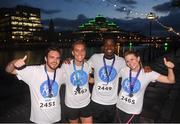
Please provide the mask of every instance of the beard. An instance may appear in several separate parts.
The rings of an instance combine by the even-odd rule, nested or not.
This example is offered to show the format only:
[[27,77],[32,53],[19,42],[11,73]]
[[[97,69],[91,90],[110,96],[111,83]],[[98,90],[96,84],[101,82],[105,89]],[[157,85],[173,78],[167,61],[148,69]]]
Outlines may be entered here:
[[53,64],[55,63],[48,63],[47,61],[47,64],[48,68],[52,70],[56,70],[58,68],[58,64],[57,63]]

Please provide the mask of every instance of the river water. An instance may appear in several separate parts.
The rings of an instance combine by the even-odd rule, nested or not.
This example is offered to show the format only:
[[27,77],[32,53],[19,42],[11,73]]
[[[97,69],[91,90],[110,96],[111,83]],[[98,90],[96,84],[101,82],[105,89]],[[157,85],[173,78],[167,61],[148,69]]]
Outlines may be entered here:
[[[8,64],[11,60],[23,57],[25,55],[29,56],[28,57],[26,63],[28,64],[26,65],[39,64],[40,64],[44,62],[44,56],[45,48],[34,49],[30,48],[32,49],[15,49],[11,50],[11,49],[0,50],[0,67],[3,68]],[[72,57],[71,52],[71,48],[60,48],[60,49],[62,53],[61,59],[63,60],[64,59],[70,57]],[[87,53],[86,58],[89,58],[93,53],[97,53],[101,52],[101,48],[99,47],[88,47],[87,49]]]

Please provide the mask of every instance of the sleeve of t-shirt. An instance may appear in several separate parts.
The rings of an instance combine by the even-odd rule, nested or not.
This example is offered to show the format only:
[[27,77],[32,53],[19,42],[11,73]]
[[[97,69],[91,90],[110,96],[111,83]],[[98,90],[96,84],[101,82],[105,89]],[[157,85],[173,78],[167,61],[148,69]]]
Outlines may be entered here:
[[123,68],[127,67],[126,63],[124,59],[124,58],[121,57],[121,67]]
[[125,68],[127,67],[125,67],[121,69],[118,74],[118,77],[122,77],[125,71]]
[[20,70],[16,70],[17,74],[18,75],[16,75],[18,79],[23,81],[28,84],[31,82],[34,75],[35,66],[26,66],[26,67]]
[[62,84],[65,84],[67,81],[67,74],[65,68],[66,68],[66,64],[62,64],[61,68],[62,74],[62,80],[61,78]]
[[58,68],[56,71],[56,76],[57,74],[59,79],[57,79],[59,85],[61,85],[63,82],[63,72],[61,68]]
[[150,76],[149,77],[151,82],[155,82],[160,75],[158,72],[152,71],[151,73],[150,71]]
[[94,68],[94,59],[95,61],[94,57],[95,59],[95,55],[96,54],[92,55],[88,61],[87,60],[88,65],[92,68]]

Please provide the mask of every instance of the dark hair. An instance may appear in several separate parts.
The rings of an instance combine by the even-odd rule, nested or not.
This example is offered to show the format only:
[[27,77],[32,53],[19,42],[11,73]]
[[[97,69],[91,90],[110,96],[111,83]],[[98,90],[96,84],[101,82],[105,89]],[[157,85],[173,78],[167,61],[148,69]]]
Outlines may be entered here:
[[61,52],[59,48],[55,46],[50,46],[52,47],[48,47],[45,51],[45,57],[47,57],[49,52],[52,51],[57,51],[61,56]]
[[127,51],[124,53],[124,57],[130,54],[132,54],[137,57],[141,56],[136,52],[134,51]]
[[114,43],[112,44],[116,44],[116,42],[114,38],[112,37],[105,37],[103,40],[103,44],[104,46],[106,42],[110,40]]
[[75,45],[80,44],[82,44],[85,48],[86,50],[86,43],[82,40],[78,40],[74,42],[73,43],[71,49],[74,50]]

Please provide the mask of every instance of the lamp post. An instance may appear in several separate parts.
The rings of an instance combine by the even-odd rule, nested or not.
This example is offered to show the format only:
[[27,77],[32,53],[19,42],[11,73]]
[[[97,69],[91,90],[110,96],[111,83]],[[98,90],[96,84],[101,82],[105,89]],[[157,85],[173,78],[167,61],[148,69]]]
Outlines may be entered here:
[[150,28],[149,26],[149,31],[150,43],[152,39],[152,21],[157,18],[156,17],[155,13],[151,12],[148,14],[147,15],[147,19],[149,20]]
[[[151,43],[152,41],[152,22],[156,17],[155,13],[150,12],[149,15],[148,13],[146,18],[149,20],[150,27],[149,28],[149,35],[150,39],[149,37]],[[151,44],[149,47],[149,54],[148,58],[150,62],[153,54],[152,52],[153,52],[151,49]]]

